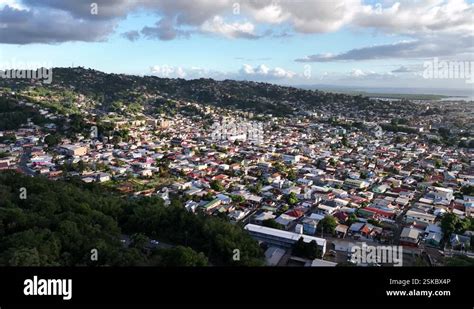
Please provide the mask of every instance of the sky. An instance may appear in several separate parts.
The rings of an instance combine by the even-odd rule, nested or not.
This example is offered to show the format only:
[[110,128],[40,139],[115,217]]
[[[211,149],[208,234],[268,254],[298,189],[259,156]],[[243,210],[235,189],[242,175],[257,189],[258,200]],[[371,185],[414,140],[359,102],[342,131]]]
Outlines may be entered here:
[[[250,80],[292,85],[326,85],[372,87],[474,89],[474,71],[474,0],[379,0],[125,0],[0,0],[0,69],[18,68],[82,66],[108,72],[190,79],[199,78]],[[446,70],[450,65],[458,73]]]

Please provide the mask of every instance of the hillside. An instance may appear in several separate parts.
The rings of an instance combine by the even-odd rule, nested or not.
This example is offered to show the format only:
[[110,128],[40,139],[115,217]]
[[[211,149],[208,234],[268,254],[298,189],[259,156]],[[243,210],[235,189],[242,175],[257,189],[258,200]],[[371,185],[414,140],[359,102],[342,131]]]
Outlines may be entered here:
[[241,109],[261,113],[272,114],[276,116],[285,116],[304,111],[324,112],[330,110],[334,114],[338,114],[350,116],[371,117],[378,114],[395,113],[399,115],[416,113],[418,109],[416,105],[406,100],[398,102],[384,102],[359,95],[351,95],[339,93],[331,93],[315,90],[308,90],[271,84],[246,81],[199,79],[192,80],[161,78],[150,76],[143,77],[119,74],[109,74],[91,69],[77,68],[53,68],[53,82],[49,84],[34,84],[28,81],[20,80],[0,80],[0,87],[5,87],[17,92],[34,91],[47,97],[54,96],[59,93],[67,100],[69,95],[81,95],[90,100],[92,104],[83,108],[98,109],[98,111],[110,111],[117,102],[126,104],[139,104],[145,107],[149,104],[155,104],[169,99],[189,101],[205,104],[212,104],[217,106]]

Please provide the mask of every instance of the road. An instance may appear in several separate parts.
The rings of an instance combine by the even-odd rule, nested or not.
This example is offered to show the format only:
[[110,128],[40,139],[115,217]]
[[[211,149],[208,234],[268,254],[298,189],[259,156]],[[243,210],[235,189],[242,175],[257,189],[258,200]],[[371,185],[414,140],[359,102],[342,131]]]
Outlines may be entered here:
[[27,175],[31,176],[35,176],[36,174],[36,172],[27,166],[27,163],[30,157],[30,151],[24,151],[20,158],[19,166],[22,171]]

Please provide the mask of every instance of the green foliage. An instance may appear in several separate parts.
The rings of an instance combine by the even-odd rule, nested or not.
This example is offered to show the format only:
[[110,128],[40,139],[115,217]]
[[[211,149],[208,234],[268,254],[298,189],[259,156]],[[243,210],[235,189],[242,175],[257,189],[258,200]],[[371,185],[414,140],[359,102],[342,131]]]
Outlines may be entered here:
[[298,203],[298,199],[296,194],[295,192],[291,192],[288,196],[287,194],[287,200],[288,204],[293,205],[297,204]]
[[470,196],[474,195],[474,186],[465,186],[461,188],[461,191],[463,195],[467,195]]
[[[163,200],[153,197],[127,200],[109,193],[103,192],[101,187],[93,184],[84,184],[79,180],[72,179],[68,182],[52,181],[39,177],[27,177],[11,171],[0,172],[0,255],[0,265],[61,266],[90,265],[140,265],[207,265],[207,257],[216,265],[262,265],[262,252],[258,245],[240,226],[231,224],[223,220],[202,215],[195,215],[187,212],[178,200],[174,199],[170,206],[165,207]],[[162,240],[172,244],[188,246],[192,248],[176,248],[170,251],[154,250],[145,250],[150,238]],[[126,249],[120,241],[122,233],[131,236],[131,245]],[[27,188],[27,199],[20,199],[18,193],[21,187]],[[91,261],[91,249],[98,249],[99,261]],[[233,252],[237,248],[241,253],[241,261],[233,261]]]
[[168,249],[162,249],[158,250],[157,255],[154,257],[152,265],[155,266],[180,267],[203,266],[208,266],[208,260],[206,256],[201,252],[197,252],[188,247],[178,246],[177,247]]
[[[152,238],[179,245],[187,245],[197,251],[204,253],[214,265],[261,265],[262,252],[257,243],[238,225],[233,225],[219,218],[198,214],[188,213],[178,201],[165,208],[161,199],[154,197],[146,197],[127,204],[121,220],[124,231],[128,233],[135,232],[140,232]],[[241,253],[240,261],[234,261],[232,257],[234,249],[239,249]]]
[[355,214],[351,213],[348,217],[346,224],[349,226],[358,221],[357,218],[357,216]]
[[456,214],[452,213],[445,213],[441,219],[441,228],[444,234],[445,238],[449,238],[452,233],[461,234],[465,232],[465,231],[474,229],[474,218],[468,218],[460,219]]
[[335,217],[331,216],[325,216],[318,224],[318,229],[323,232],[333,234],[338,223]]
[[44,142],[49,146],[47,147],[53,147],[57,146],[60,142],[61,141],[61,137],[59,135],[55,134],[49,134],[44,138]]
[[444,265],[447,266],[469,267],[473,267],[474,265],[474,259],[471,258],[466,256],[460,255],[462,256],[457,256],[449,257],[444,259]]
[[220,192],[225,190],[224,186],[222,184],[219,180],[215,180],[211,181],[210,185],[213,190],[218,191]]
[[23,125],[27,123],[29,117],[33,120],[36,124],[41,124],[45,122],[45,120],[36,110],[31,107],[21,106],[12,98],[0,97],[0,131],[7,130],[15,130],[19,128]]
[[245,198],[243,196],[239,195],[232,195],[230,196],[233,202],[236,203],[240,204],[244,202],[245,202]]
[[[1,172],[0,177],[0,187],[1,195],[5,198],[0,199],[0,265],[29,265],[50,266],[59,265],[63,266],[82,265],[108,265],[121,264],[121,245],[119,241],[120,231],[115,218],[121,213],[120,200],[113,197],[104,196],[79,189],[71,184],[59,182],[53,182],[40,178],[32,178],[19,175],[12,172]],[[90,251],[94,248],[101,248],[99,261],[93,262],[90,258]],[[20,199],[18,193],[21,187],[27,188],[27,199]]]
[[303,258],[309,259],[314,260],[312,259],[321,258],[322,256],[322,251],[314,240],[308,243],[305,242],[302,237],[293,245],[293,249],[292,251],[293,255]]
[[282,225],[278,223],[273,219],[267,219],[262,222],[262,225],[268,227],[276,229],[280,229],[282,230],[284,229],[283,225]]
[[291,169],[289,169],[287,173],[287,178],[292,181],[295,181],[297,178],[297,174],[295,170]]

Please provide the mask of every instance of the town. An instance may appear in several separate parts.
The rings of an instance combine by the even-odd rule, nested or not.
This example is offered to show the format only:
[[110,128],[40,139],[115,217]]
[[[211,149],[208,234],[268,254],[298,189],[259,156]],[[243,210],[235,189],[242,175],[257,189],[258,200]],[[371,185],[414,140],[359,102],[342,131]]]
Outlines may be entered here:
[[[472,148],[433,142],[431,123],[422,117],[408,130],[392,130],[397,124],[390,115],[385,119],[379,116],[373,122],[339,114],[316,112],[295,113],[289,117],[277,117],[267,113],[256,113],[180,100],[168,100],[177,110],[172,113],[148,114],[142,110],[129,117],[121,113],[109,112],[102,115],[99,122],[96,114],[84,111],[84,120],[87,124],[87,131],[67,136],[56,134],[58,123],[71,123],[69,118],[44,106],[21,100],[18,105],[35,109],[46,121],[39,126],[30,119],[18,129],[0,131],[0,170],[16,170],[30,176],[40,176],[55,180],[76,178],[85,183],[94,183],[126,197],[159,196],[167,206],[172,195],[182,197],[186,211],[216,216],[243,227],[264,248],[266,264],[272,266],[322,266],[351,265],[351,250],[363,243],[373,246],[403,246],[403,266],[444,265],[445,259],[454,256],[473,257],[474,153]],[[313,252],[304,244],[315,244]]]

